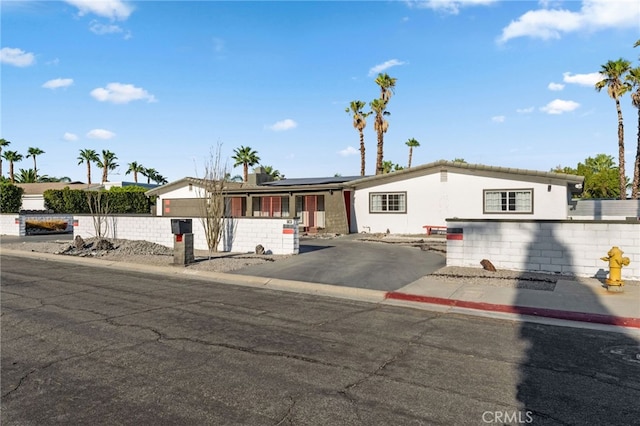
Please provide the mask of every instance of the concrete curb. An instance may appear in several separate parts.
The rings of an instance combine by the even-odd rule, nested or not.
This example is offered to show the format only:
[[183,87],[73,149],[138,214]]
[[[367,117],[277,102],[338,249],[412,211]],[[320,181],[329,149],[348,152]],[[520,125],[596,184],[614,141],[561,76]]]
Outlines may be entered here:
[[566,311],[542,308],[512,305],[506,305],[450,299],[428,296],[415,295],[398,292],[388,292],[385,298],[393,300],[399,300],[470,309],[502,313],[541,317],[563,320],[592,323],[634,328],[640,328],[640,318],[626,317],[571,311]]

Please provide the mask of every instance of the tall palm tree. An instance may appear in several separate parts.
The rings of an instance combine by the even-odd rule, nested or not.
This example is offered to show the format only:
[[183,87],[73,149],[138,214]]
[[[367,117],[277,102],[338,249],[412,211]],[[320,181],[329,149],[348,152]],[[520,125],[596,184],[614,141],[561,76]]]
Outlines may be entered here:
[[97,162],[97,164],[102,170],[102,178],[101,183],[108,182],[108,172],[117,168],[118,164],[116,163],[117,157],[114,153],[108,150],[102,150],[102,159]]
[[156,173],[153,178],[154,182],[160,185],[163,185],[168,183],[168,181],[165,177],[158,173]]
[[411,167],[412,159],[413,148],[415,147],[419,147],[420,143],[414,138],[410,138],[410,139],[405,142],[405,143],[409,148],[409,156],[407,169]]
[[3,138],[1,138],[0,141],[0,177],[3,176],[2,165],[2,149],[10,144],[11,142]]
[[[636,153],[633,172],[633,179],[631,191],[631,195],[632,199],[638,199],[640,194],[640,118],[640,67],[637,67],[630,70],[626,77],[627,82],[632,86],[636,90],[631,92],[632,105],[638,110],[638,120],[637,143]],[[640,46],[640,39],[634,44],[634,48]]]
[[128,168],[124,175],[127,175],[133,172],[134,182],[138,184],[138,173],[142,173],[141,174],[145,171],[145,167],[141,165],[134,161],[135,162],[128,163]]
[[[383,165],[382,165],[384,154],[383,150],[384,136],[388,128],[388,123],[384,118],[385,115],[389,115],[390,113],[386,111],[387,104],[393,94],[397,79],[391,77],[387,74],[379,73],[375,81],[375,83],[380,87],[381,93],[380,98],[371,102],[371,107],[376,116],[374,123],[374,126],[377,133],[377,145],[376,168],[376,174],[380,174],[383,173]],[[374,108],[374,103],[376,104]]]
[[233,150],[235,155],[231,157],[235,162],[233,166],[234,167],[241,165],[243,166],[243,181],[246,182],[248,181],[248,168],[253,166],[259,163],[260,159],[256,151],[252,150],[252,148],[242,146]]
[[44,154],[45,152],[39,148],[35,147],[29,147],[28,150],[27,158],[31,157],[33,158],[34,166],[34,171],[37,182],[37,174],[38,170],[37,169],[36,157],[39,155]]
[[356,101],[351,101],[349,107],[346,108],[345,112],[351,114],[353,118],[353,127],[359,132],[360,142],[361,168],[360,172],[361,176],[365,176],[365,152],[364,135],[363,131],[366,126],[366,117],[370,115],[373,112],[364,112],[363,109],[367,103],[359,100],[354,100]]
[[91,184],[91,163],[100,163],[100,159],[96,151],[91,149],[81,149],[80,154],[77,158],[78,162],[79,160],[78,165],[83,164],[81,163],[86,163],[87,171],[87,184]]
[[17,151],[5,151],[2,155],[2,157],[8,161],[9,161],[9,173],[10,181],[15,184],[14,168],[14,164],[15,162],[19,162],[23,159],[23,155],[18,153]]
[[618,122],[619,175],[620,199],[626,199],[626,183],[624,157],[624,135],[623,118],[620,103],[620,99],[630,88],[629,83],[623,81],[625,75],[630,69],[630,61],[621,58],[615,61],[609,61],[601,67],[600,73],[605,77],[594,85],[598,93],[606,86],[608,94],[615,102],[617,112]]
[[379,99],[374,99],[370,104],[371,110],[375,115],[374,124],[374,128],[377,133],[377,146],[376,169],[376,175],[384,173],[383,164],[383,139],[388,127],[388,123],[384,117],[391,114],[386,109],[386,103]]

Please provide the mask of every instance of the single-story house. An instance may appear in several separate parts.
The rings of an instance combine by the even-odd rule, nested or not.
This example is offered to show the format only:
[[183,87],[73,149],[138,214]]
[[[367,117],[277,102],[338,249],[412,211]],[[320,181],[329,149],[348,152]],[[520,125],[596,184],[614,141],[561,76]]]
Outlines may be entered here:
[[[303,232],[325,231],[334,233],[383,232],[417,234],[425,232],[425,227],[445,226],[447,218],[566,219],[572,194],[581,193],[584,180],[581,176],[452,162],[443,160],[382,175],[341,177],[291,179],[273,181],[258,167],[246,183],[229,182],[226,191],[227,215],[233,217],[299,217]],[[156,214],[160,216],[196,217],[201,215],[203,191],[202,179],[185,178],[148,191],[147,195],[158,196]]]
[[[274,181],[260,168],[256,168],[255,172],[249,175],[248,183],[228,182],[225,189],[226,207],[226,217],[256,217],[299,218],[300,229],[304,232],[315,232],[322,231],[338,233],[350,233],[352,201],[352,190],[345,185],[361,176],[289,179]],[[184,217],[195,217],[202,216],[202,199],[205,193],[202,179],[188,177],[145,192],[149,196],[156,196],[156,215],[161,216]]]
[[384,232],[413,234],[424,232],[426,226],[446,226],[446,218],[489,219],[549,219],[560,220],[568,218],[569,205],[573,194],[581,193],[584,180],[582,176],[445,161],[443,160],[386,174],[363,178],[350,183],[354,194],[351,232]]

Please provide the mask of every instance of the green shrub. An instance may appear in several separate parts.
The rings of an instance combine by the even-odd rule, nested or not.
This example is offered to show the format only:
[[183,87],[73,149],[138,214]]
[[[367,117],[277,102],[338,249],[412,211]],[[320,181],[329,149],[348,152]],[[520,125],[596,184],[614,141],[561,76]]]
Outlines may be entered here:
[[[144,188],[132,186],[132,187],[117,188],[112,188],[108,191],[101,191],[107,197],[103,202],[108,203],[108,212],[114,214],[140,214],[149,213],[151,202],[144,194]],[[82,214],[91,214],[87,197],[87,192],[82,190],[72,190],[67,187],[62,190],[48,190],[44,192],[45,208],[50,209],[55,213]],[[126,188],[140,188],[127,190]]]
[[19,213],[22,203],[23,188],[17,186],[7,182],[2,182],[0,185],[0,213]]

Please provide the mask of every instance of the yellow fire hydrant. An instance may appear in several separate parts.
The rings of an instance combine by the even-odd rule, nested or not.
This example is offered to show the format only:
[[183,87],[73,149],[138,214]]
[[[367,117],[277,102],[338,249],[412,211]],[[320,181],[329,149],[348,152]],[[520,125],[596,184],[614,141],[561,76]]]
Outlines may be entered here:
[[605,281],[606,284],[612,286],[623,286],[624,284],[621,278],[621,272],[622,266],[628,266],[630,263],[630,259],[627,257],[623,257],[624,252],[617,247],[618,246],[613,246],[608,252],[608,257],[602,257],[601,260],[609,262],[609,277]]

